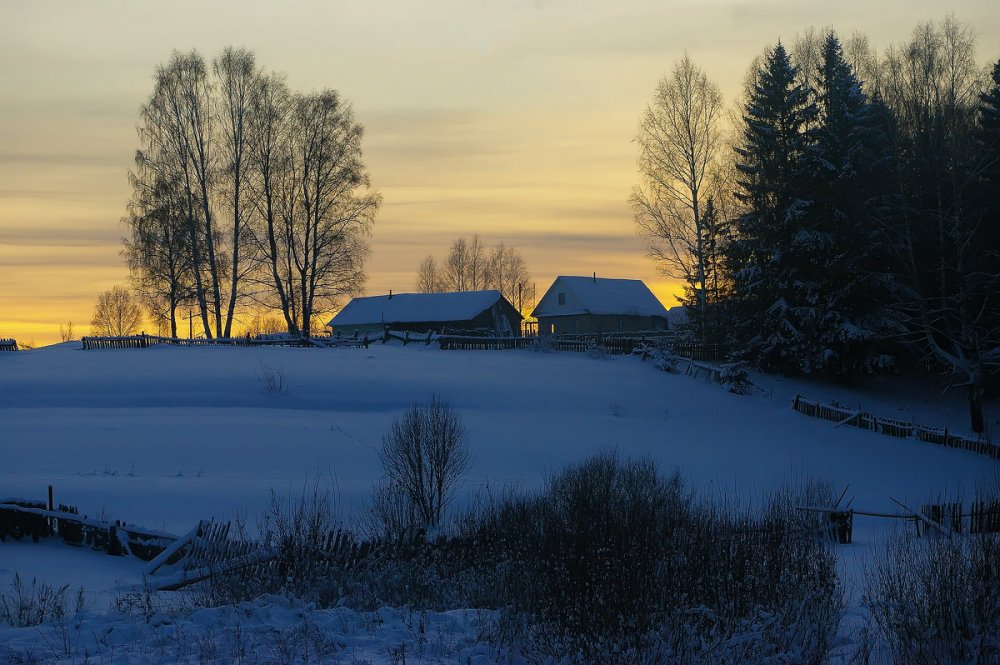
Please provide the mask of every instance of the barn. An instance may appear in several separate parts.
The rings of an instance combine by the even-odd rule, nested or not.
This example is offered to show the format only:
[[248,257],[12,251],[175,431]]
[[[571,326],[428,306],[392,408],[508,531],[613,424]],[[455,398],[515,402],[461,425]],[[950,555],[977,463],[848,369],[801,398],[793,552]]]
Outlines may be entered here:
[[449,331],[456,332],[486,331],[503,336],[520,336],[522,315],[496,290],[435,293],[404,293],[354,298],[326,324],[334,335],[373,334],[382,335],[387,325],[391,330],[421,333]]
[[668,312],[642,280],[568,276],[559,276],[548,289],[532,313],[538,320],[538,334],[598,334],[662,330],[668,328]]

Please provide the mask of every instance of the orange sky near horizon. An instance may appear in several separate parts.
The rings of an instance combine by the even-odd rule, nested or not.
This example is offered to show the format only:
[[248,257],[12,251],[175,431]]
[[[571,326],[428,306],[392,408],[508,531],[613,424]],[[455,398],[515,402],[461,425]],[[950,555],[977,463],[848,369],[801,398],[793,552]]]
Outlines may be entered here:
[[669,308],[680,287],[657,273],[636,233],[627,199],[636,179],[634,137],[638,120],[659,79],[686,50],[732,101],[752,57],[780,38],[788,42],[809,27],[833,26],[845,37],[860,29],[880,48],[905,39],[919,21],[941,20],[947,10],[977,29],[981,65],[1000,56],[1000,7],[982,0],[941,3],[924,0],[845,0],[836,4],[787,0],[625,0],[611,4],[584,0],[453,0],[425,3],[378,0],[344,6],[328,2],[179,2],[155,4],[99,0],[92,2],[8,2],[0,10],[0,334],[41,345],[58,341],[59,326],[72,319],[77,335],[85,334],[96,294],[128,279],[119,250],[138,110],[150,92],[154,68],[176,50],[198,49],[208,60],[227,44],[253,49],[261,66],[286,74],[293,90],[336,89],[352,102],[365,131],[364,150],[373,185],[383,194],[383,206],[373,227],[366,293],[412,290],[417,266],[429,252],[442,259],[454,237],[478,233],[489,245],[502,241],[523,253],[540,296],[558,274],[642,278]]

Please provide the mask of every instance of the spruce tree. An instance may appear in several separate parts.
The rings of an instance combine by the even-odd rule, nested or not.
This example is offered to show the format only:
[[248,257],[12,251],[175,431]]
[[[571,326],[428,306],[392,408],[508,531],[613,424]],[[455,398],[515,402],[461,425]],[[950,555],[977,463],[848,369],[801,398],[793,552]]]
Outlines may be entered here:
[[869,101],[850,65],[846,62],[839,39],[831,31],[823,43],[815,84],[818,119],[810,129],[811,138],[806,164],[811,205],[794,236],[791,249],[797,268],[797,278],[788,301],[799,332],[794,347],[800,370],[806,373],[855,374],[873,371],[886,362],[878,353],[880,307],[877,295],[890,287],[884,281],[886,258],[877,221],[887,213],[889,198],[887,120],[883,106]]
[[797,82],[796,71],[780,42],[766,57],[750,96],[743,117],[744,125],[741,145],[737,148],[739,179],[737,196],[748,210],[737,220],[736,238],[727,245],[727,256],[733,279],[733,307],[737,322],[732,331],[730,342],[744,358],[765,369],[794,372],[799,367],[797,355],[802,333],[795,308],[804,271],[802,260],[795,252],[802,223],[810,208],[808,164],[811,136],[805,129],[815,118],[816,108],[810,99],[809,90]]

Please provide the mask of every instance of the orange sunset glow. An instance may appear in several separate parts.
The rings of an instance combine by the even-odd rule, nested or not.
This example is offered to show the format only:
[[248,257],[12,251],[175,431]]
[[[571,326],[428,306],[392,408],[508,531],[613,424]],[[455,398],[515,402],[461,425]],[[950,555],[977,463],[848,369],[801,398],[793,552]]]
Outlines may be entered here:
[[805,29],[832,26],[845,36],[861,29],[879,49],[906,38],[919,21],[940,20],[947,10],[976,28],[981,51],[1000,45],[1000,3],[972,0],[944,3],[905,0],[808,3],[795,0],[686,0],[575,2],[549,0],[331,3],[215,2],[128,3],[100,0],[93,2],[7,2],[0,11],[0,60],[3,64],[0,109],[0,335],[41,345],[59,341],[58,327],[70,320],[85,335],[97,293],[129,280],[121,253],[122,219],[130,192],[126,177],[137,143],[138,109],[151,93],[153,70],[176,50],[196,49],[208,59],[228,45],[252,49],[259,65],[284,74],[295,90],[336,89],[353,104],[357,120],[365,126],[364,157],[374,186],[384,198],[372,232],[366,293],[413,291],[417,266],[428,253],[442,258],[454,237],[478,234],[490,245],[502,241],[523,254],[540,297],[556,275],[591,275],[643,279],[667,307],[675,305],[680,284],[659,274],[637,232],[627,197],[637,181],[635,131],[657,82],[686,51],[719,85],[728,104],[733,103],[752,58],[779,39],[790,41]]

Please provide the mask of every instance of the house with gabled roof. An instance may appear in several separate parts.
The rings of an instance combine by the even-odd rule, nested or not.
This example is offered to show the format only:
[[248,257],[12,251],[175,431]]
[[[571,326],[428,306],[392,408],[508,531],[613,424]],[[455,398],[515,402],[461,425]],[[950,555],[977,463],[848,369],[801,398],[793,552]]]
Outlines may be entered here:
[[538,334],[600,334],[662,330],[668,328],[668,311],[641,280],[601,278],[594,277],[559,276],[548,289],[531,314],[538,319]]
[[465,332],[480,331],[502,336],[520,336],[522,315],[498,290],[476,291],[433,293],[403,293],[354,298],[335,316],[327,323],[333,334],[373,334],[382,335],[387,326],[390,330],[422,333]]

